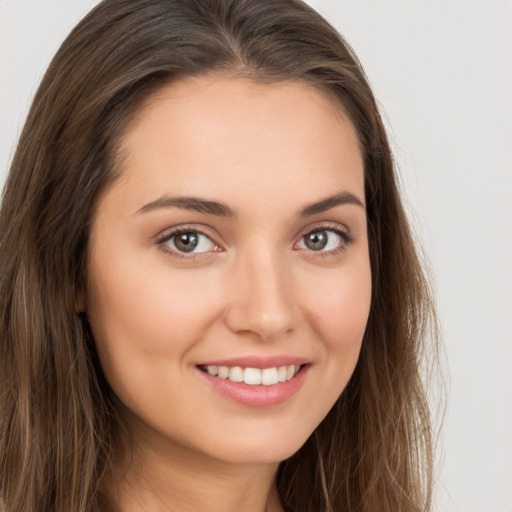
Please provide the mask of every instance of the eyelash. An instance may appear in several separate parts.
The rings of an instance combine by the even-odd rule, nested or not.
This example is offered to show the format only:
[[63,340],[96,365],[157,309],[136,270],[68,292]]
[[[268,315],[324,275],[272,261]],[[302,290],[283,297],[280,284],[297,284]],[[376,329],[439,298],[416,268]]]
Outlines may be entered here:
[[184,260],[193,261],[203,256],[208,253],[189,253],[189,254],[175,250],[165,244],[181,234],[187,234],[192,233],[204,236],[210,240],[216,247],[221,246],[213,238],[212,236],[205,233],[200,229],[190,226],[183,226],[174,229],[169,233],[167,233],[160,238],[156,240],[156,245],[165,253],[180,260]]
[[[196,227],[188,226],[182,226],[177,228],[157,239],[155,243],[163,252],[181,260],[193,261],[204,256],[210,252],[194,253],[185,253],[170,248],[165,244],[181,234],[194,233],[208,238],[216,247],[221,246],[212,237]],[[329,251],[320,251],[308,250],[317,257],[326,258],[331,257],[335,257],[344,253],[349,245],[353,243],[354,237],[347,231],[331,225],[320,224],[304,232],[300,236],[300,241],[304,240],[306,236],[319,231],[324,231],[336,234],[341,240],[339,246]]]
[[354,238],[352,234],[338,226],[334,226],[326,224],[317,225],[300,235],[300,241],[304,240],[306,236],[316,232],[323,231],[336,234],[340,239],[339,246],[329,251],[318,251],[308,250],[311,254],[318,258],[326,258],[335,257],[344,254],[349,246],[354,242]]

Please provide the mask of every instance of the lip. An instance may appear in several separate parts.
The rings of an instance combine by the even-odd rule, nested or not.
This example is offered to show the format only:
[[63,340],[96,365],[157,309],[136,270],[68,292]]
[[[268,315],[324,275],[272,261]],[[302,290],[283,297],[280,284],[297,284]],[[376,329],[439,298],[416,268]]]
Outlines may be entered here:
[[[293,378],[287,381],[268,386],[264,385],[249,385],[242,382],[233,382],[228,379],[223,379],[218,377],[212,376],[203,370],[196,368],[201,377],[216,391],[222,395],[233,401],[247,406],[258,407],[267,407],[276,406],[285,402],[296,394],[300,390],[311,364],[302,363],[301,368]],[[229,360],[229,364],[225,361],[212,362],[208,364],[223,366],[241,366],[257,368],[264,368],[276,366],[282,366],[285,364],[270,364],[259,361],[260,366],[255,366],[255,360],[248,364],[241,364],[240,361],[247,361],[244,357],[243,359]]]

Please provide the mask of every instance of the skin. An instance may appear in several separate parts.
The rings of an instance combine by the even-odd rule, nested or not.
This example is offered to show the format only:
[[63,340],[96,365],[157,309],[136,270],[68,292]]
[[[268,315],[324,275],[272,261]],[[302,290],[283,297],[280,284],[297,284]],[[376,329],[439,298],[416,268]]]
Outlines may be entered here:
[[[132,437],[133,452],[112,481],[112,489],[124,511],[282,511],[273,483],[279,462],[297,451],[329,411],[345,387],[357,362],[370,307],[371,281],[364,201],[363,163],[354,128],[341,109],[321,91],[302,83],[259,84],[248,79],[211,76],[181,80],[160,90],[142,105],[121,143],[122,176],[101,195],[91,230],[88,286],[84,300],[105,375],[125,408],[126,423]],[[279,405],[258,408],[234,402],[207,384],[197,365],[201,362],[253,355],[290,355],[304,358],[310,363],[302,386],[294,396]],[[227,205],[236,215],[223,216],[172,206],[155,205],[162,197],[198,197]],[[169,236],[176,227],[204,232],[197,254],[179,253]],[[304,216],[298,213],[306,207],[341,192],[353,194],[362,204],[346,203]],[[305,243],[304,234],[322,229],[329,240],[328,250],[311,250]],[[352,241],[344,241],[333,229],[348,233]]]

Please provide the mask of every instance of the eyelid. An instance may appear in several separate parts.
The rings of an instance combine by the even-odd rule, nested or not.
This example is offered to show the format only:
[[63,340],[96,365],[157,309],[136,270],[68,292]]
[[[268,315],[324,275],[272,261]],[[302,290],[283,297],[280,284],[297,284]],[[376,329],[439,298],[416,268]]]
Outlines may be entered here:
[[331,222],[320,222],[309,225],[301,230],[297,236],[298,239],[302,239],[306,235],[312,232],[324,230],[328,231],[332,231],[338,233],[346,239],[351,241],[353,239],[353,235],[351,234],[349,229],[345,226],[339,223]]
[[[200,257],[204,257],[214,252],[220,252],[224,250],[222,244],[216,239],[219,237],[209,232],[212,231],[204,226],[199,227],[196,225],[186,224],[184,225],[178,225],[164,230],[157,235],[154,243],[158,248],[164,252],[180,259],[187,259],[192,260]],[[174,237],[183,233],[196,233],[209,239],[215,246],[216,251],[207,251],[196,253],[193,252],[189,253],[182,252],[174,249],[165,244]]]
[[328,222],[320,222],[309,226],[308,226],[299,233],[297,242],[294,245],[294,247],[303,240],[306,235],[316,231],[331,231],[341,238],[342,242],[339,247],[326,251],[316,251],[299,248],[319,257],[327,257],[330,255],[335,255],[346,250],[349,245],[354,241],[354,237],[344,225],[338,223]]

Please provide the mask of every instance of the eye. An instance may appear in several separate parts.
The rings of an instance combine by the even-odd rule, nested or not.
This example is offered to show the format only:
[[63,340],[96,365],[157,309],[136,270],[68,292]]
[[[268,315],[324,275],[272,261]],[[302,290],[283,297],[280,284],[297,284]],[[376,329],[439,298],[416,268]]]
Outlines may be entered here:
[[303,249],[307,249],[316,252],[332,252],[344,248],[345,244],[350,241],[348,233],[346,233],[340,230],[331,229],[327,229],[316,229],[305,234],[297,245],[298,248]]
[[159,243],[168,247],[172,251],[187,254],[193,254],[209,252],[218,250],[218,246],[207,236],[199,231],[189,230],[178,230],[180,231],[175,231],[168,235],[163,239],[159,241]]

